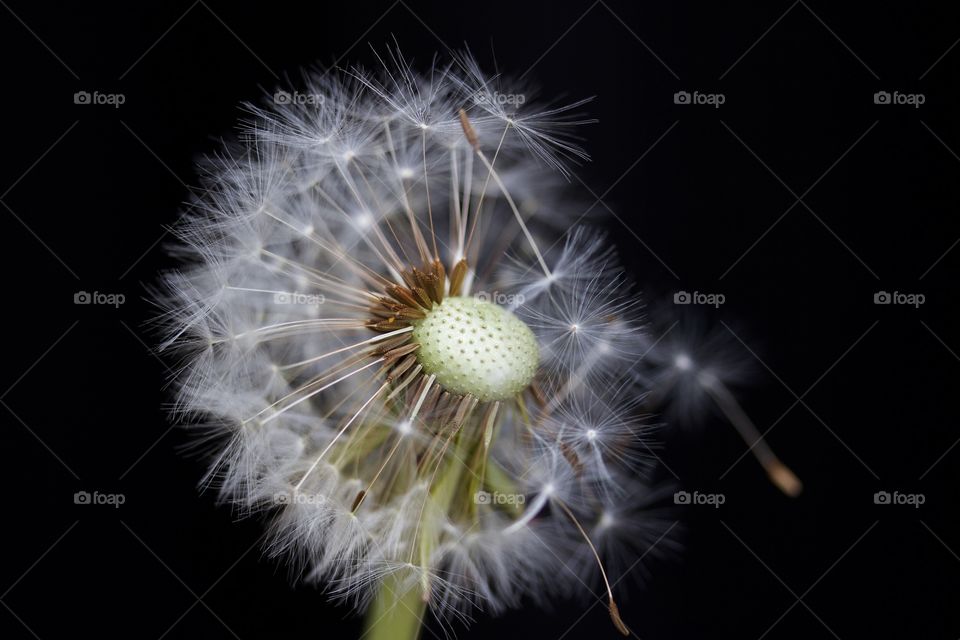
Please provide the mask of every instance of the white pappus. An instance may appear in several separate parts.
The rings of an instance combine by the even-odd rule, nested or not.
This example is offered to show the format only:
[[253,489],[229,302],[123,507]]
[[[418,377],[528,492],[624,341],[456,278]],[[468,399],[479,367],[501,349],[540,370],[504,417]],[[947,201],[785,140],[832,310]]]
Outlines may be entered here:
[[623,559],[614,529],[620,527],[638,555],[659,524],[630,502],[646,494],[641,467],[647,431],[641,421],[642,378],[633,371],[650,340],[641,332],[639,299],[602,236],[579,226],[581,211],[562,180],[569,162],[587,158],[574,142],[581,103],[539,106],[530,91],[484,75],[468,54],[418,73],[394,50],[376,73],[359,69],[308,76],[304,90],[249,109],[240,140],[204,164],[202,184],[176,231],[182,267],[166,275],[158,296],[165,349],[177,358],[175,415],[187,423],[201,424],[216,450],[207,480],[244,513],[267,512],[271,520],[270,552],[289,558],[297,575],[393,624],[390,636],[403,637],[398,601],[418,619],[427,606],[438,616],[469,619],[475,607],[495,612],[568,589],[589,573],[582,566],[585,557],[603,582],[612,620],[626,634],[604,567],[607,557]]

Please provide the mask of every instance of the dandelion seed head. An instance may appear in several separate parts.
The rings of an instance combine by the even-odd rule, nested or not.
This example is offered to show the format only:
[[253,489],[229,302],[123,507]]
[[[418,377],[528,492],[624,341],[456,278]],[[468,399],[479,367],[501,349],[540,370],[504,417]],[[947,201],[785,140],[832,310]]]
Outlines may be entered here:
[[[602,234],[572,224],[583,211],[562,180],[571,162],[587,158],[571,137],[583,100],[567,107],[538,104],[528,87],[485,75],[468,55],[418,73],[395,49],[377,57],[383,68],[305,77],[302,94],[311,100],[249,105],[239,141],[204,163],[201,186],[176,230],[181,268],[166,275],[161,295],[163,346],[177,361],[175,412],[178,419],[201,424],[214,458],[205,481],[242,512],[266,511],[270,516],[269,554],[289,561],[295,576],[324,584],[332,596],[362,610],[388,580],[417,591],[437,615],[466,620],[475,606],[496,612],[568,588],[556,578],[558,552],[570,545],[572,557],[591,552],[590,532],[607,519],[612,497],[634,493],[644,461],[637,449],[646,433],[638,403],[644,392],[638,362],[649,342],[642,329],[641,304]],[[505,109],[498,95],[524,96]],[[616,529],[636,515],[616,512]]]
[[511,312],[495,304],[469,297],[449,297],[428,312],[425,318],[416,322],[412,337],[418,343],[417,358],[427,374],[435,375],[439,384],[446,390],[453,393],[471,395],[483,401],[508,399],[523,391],[534,377],[538,364],[538,347],[532,331]]

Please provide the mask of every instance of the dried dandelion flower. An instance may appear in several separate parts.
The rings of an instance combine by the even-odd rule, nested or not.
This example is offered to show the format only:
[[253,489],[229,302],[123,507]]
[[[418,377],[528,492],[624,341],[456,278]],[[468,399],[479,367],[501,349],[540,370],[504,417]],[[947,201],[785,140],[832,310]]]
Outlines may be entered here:
[[561,180],[567,161],[586,158],[572,140],[579,105],[537,107],[530,94],[483,75],[469,55],[419,75],[395,52],[377,74],[360,70],[309,77],[305,92],[280,93],[266,106],[250,106],[241,141],[206,163],[203,184],[177,231],[185,266],[165,278],[162,321],[168,332],[164,347],[181,355],[175,408],[179,416],[223,436],[206,480],[245,512],[266,511],[272,516],[270,551],[289,558],[297,575],[368,612],[373,637],[416,637],[424,610],[468,620],[474,607],[497,611],[569,589],[587,557],[604,584],[611,616],[619,631],[628,633],[616,607],[603,556],[617,553],[618,529],[637,547],[636,533],[657,525],[629,502],[643,491],[639,377],[632,372],[648,343],[638,321],[639,301],[601,235],[572,225],[582,214]]

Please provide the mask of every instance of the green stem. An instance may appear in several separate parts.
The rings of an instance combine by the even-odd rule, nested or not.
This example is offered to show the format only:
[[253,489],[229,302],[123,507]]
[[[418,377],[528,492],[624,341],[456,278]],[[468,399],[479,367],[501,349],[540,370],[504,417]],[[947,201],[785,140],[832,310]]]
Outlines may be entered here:
[[395,577],[387,577],[383,582],[367,615],[365,640],[415,640],[419,637],[426,606],[420,589],[416,586],[405,589]]

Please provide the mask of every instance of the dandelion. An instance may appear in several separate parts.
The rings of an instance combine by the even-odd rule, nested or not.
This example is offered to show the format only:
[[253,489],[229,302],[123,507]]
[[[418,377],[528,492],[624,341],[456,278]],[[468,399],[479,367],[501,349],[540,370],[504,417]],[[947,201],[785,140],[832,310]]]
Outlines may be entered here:
[[777,456],[729,388],[746,380],[748,366],[743,349],[730,343],[733,335],[727,327],[723,332],[706,330],[697,317],[672,315],[658,308],[652,315],[658,320],[660,337],[652,342],[645,355],[643,366],[635,370],[641,378],[640,383],[650,390],[644,401],[651,411],[662,410],[671,417],[673,424],[694,425],[711,408],[716,408],[739,433],[774,485],[789,497],[797,497],[802,491],[802,482]]
[[239,142],[205,163],[202,184],[176,231],[184,266],[166,276],[160,300],[166,349],[178,355],[175,414],[205,428],[215,451],[206,482],[244,513],[269,513],[271,554],[287,557],[296,577],[321,584],[330,595],[366,612],[373,638],[414,638],[428,608],[439,620],[470,620],[476,608],[496,613],[597,577],[616,628],[627,635],[605,564],[654,543],[661,523],[636,507],[635,496],[648,495],[642,477],[646,447],[636,366],[649,341],[641,330],[638,299],[601,234],[571,225],[582,214],[561,179],[570,162],[585,158],[574,137],[582,103],[538,106],[531,92],[484,75],[468,55],[419,73],[394,50],[376,73],[356,68],[334,75],[309,75],[304,91],[261,105],[249,105]]

